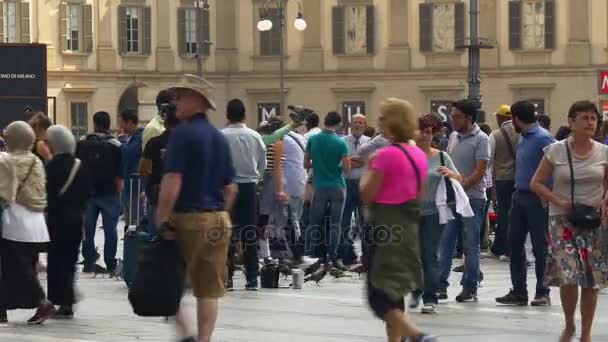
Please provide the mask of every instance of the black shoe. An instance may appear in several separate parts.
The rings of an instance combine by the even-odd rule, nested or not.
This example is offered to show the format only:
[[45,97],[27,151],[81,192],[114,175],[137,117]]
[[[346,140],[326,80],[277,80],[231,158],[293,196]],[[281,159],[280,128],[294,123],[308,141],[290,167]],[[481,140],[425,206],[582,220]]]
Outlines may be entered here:
[[[98,252],[97,247],[95,250],[95,254],[94,261],[92,262],[96,262],[100,259],[101,255]],[[86,265],[87,263],[87,261],[86,260],[82,260],[82,261],[77,263],[77,265]]]
[[436,295],[438,300],[447,300],[448,298],[447,289],[436,290]]
[[0,324],[4,324],[8,323],[8,318],[6,310],[2,310],[4,311],[0,311]]
[[475,289],[471,289],[463,288],[463,289],[459,295],[455,298],[457,302],[476,302],[478,301],[477,294],[477,290]]
[[514,290],[510,290],[510,291],[506,296],[495,298],[496,302],[506,305],[510,305],[527,306],[528,304],[528,298],[527,294],[523,294],[515,292]]
[[234,291],[233,279],[231,278],[229,278],[226,283],[225,286],[225,290],[228,291]]
[[463,273],[465,269],[465,265],[463,265],[465,264],[458,266],[453,269],[453,272],[462,273]]
[[245,288],[246,291],[258,291],[258,282],[256,278],[255,280],[247,281]]
[[530,305],[533,306],[551,306],[551,302],[549,294],[536,294],[534,300],[531,301]]
[[74,312],[71,306],[62,306],[57,310],[56,310],[52,316],[53,319],[73,319],[74,317]]
[[85,273],[104,274],[108,273],[108,270],[94,263],[89,263],[85,264],[82,272]]
[[47,303],[45,304],[41,304],[34,315],[29,320],[28,318],[27,324],[32,325],[38,325],[43,323],[50,318],[53,314],[55,310],[53,305],[51,303]]

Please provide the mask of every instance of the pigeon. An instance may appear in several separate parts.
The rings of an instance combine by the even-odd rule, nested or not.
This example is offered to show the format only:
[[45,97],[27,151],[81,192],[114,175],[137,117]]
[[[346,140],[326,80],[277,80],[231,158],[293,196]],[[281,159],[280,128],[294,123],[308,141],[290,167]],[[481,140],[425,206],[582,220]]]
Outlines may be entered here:
[[329,271],[330,275],[337,279],[348,277],[352,277],[351,276],[345,273],[345,272],[338,268],[334,267]]
[[363,264],[359,264],[351,267],[349,271],[352,272],[357,273],[360,278],[361,276],[361,274],[367,272],[367,267]]
[[317,271],[313,273],[309,276],[304,279],[304,281],[305,283],[311,281],[313,281],[318,285],[322,279],[326,276],[328,271],[327,270],[325,267],[323,267]]
[[279,264],[278,266],[277,264],[277,269],[280,274],[287,276],[292,275],[292,271],[290,267],[288,265],[284,264]]
[[319,260],[307,268],[305,269],[304,274],[306,276],[314,273],[320,269],[322,265],[322,262]]

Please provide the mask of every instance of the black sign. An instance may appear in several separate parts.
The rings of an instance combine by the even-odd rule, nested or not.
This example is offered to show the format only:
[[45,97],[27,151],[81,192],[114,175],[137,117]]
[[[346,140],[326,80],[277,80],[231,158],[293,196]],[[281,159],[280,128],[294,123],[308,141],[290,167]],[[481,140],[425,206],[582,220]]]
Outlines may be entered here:
[[354,115],[360,114],[365,115],[366,113],[366,106],[365,102],[361,101],[355,101],[351,102],[344,102],[342,106],[343,124],[343,134],[350,134],[350,124]]
[[12,121],[25,119],[24,108],[29,107],[34,111],[42,111],[46,113],[47,109],[47,74],[46,45],[40,44],[0,44],[0,104],[0,127],[4,127]]
[[451,105],[452,101],[446,100],[431,100],[430,105],[432,114],[433,113],[435,113],[441,116],[443,122],[450,122],[451,110]]
[[279,116],[281,115],[280,110],[280,103],[276,103],[272,102],[274,103],[259,103],[258,106],[258,124],[264,121],[269,121],[270,118],[274,116]]

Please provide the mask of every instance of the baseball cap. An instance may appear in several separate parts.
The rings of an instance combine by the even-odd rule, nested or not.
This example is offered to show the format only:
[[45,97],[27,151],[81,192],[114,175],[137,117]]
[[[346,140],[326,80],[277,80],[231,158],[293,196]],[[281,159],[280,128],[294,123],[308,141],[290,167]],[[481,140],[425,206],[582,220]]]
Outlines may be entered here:
[[506,105],[501,105],[498,109],[498,110],[493,114],[497,116],[510,117],[508,118],[512,117],[510,106]]
[[195,91],[207,100],[210,106],[213,110],[217,110],[216,104],[214,98],[211,93],[213,86],[210,82],[207,81],[203,78],[196,75],[188,74],[184,74],[181,80],[177,85],[172,88],[177,89],[189,89]]

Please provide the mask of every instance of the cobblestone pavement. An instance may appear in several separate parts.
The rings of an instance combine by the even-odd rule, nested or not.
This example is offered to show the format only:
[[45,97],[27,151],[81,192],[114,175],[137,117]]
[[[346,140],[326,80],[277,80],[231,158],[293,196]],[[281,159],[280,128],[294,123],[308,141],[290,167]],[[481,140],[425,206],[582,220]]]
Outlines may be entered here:
[[[214,342],[273,342],[278,341],[301,342],[383,342],[384,329],[382,323],[371,315],[363,296],[364,278],[353,277],[335,280],[328,276],[319,286],[307,283],[302,290],[282,289],[253,292],[242,291],[244,280],[242,276],[235,280],[237,291],[230,293],[222,300],[220,317],[215,336]],[[503,342],[516,340],[520,342],[553,342],[557,340],[562,320],[557,290],[552,293],[553,306],[542,308],[497,306],[493,298],[506,294],[510,286],[508,264],[492,260],[481,260],[486,279],[479,291],[480,301],[476,303],[456,304],[453,299],[460,288],[452,287],[449,300],[439,306],[437,315],[424,315],[413,313],[414,320],[422,325],[425,330],[440,336],[440,341],[456,342],[481,341]],[[31,315],[31,311],[15,311],[8,313],[11,323],[7,326],[0,327],[0,342],[86,342],[175,341],[173,326],[160,319],[139,318],[133,314],[126,298],[126,286],[118,280],[79,274],[78,287],[85,297],[78,307],[76,318],[71,321],[49,321],[41,326],[28,326],[23,323]],[[594,331],[594,341],[608,341],[608,295],[601,295]],[[194,301],[189,297],[184,301],[189,312],[194,313]],[[531,293],[535,284],[533,272],[530,268],[529,276]],[[460,274],[453,274],[452,283],[457,285]],[[281,280],[286,287],[290,283],[286,280]]]

